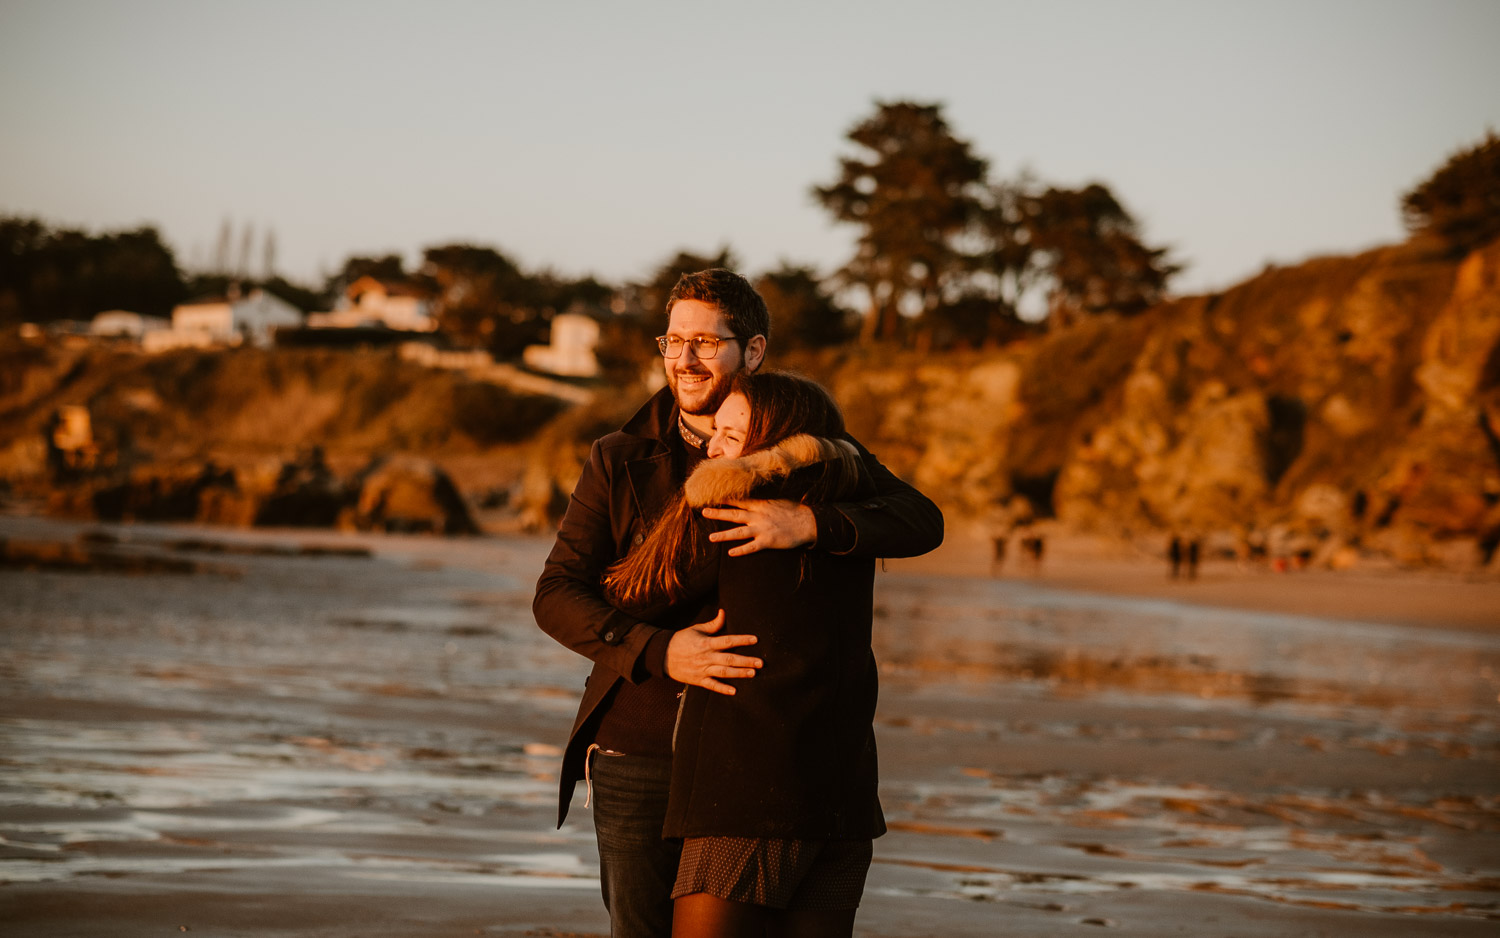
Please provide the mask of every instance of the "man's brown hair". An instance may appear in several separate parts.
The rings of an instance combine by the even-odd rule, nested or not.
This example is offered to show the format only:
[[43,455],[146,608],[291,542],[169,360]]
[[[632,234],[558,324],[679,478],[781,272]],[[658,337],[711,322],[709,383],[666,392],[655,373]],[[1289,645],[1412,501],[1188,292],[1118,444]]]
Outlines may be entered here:
[[770,337],[771,326],[769,311],[763,299],[745,277],[722,267],[705,270],[682,275],[668,296],[665,312],[669,315],[675,303],[680,300],[694,300],[715,306],[722,312],[733,335],[742,340],[747,340],[757,335]]

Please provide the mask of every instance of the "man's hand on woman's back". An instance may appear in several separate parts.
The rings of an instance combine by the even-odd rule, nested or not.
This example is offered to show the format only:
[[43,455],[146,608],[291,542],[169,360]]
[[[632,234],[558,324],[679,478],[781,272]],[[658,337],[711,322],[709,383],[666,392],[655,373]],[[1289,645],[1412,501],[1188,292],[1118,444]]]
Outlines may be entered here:
[[758,641],[754,635],[714,635],[724,626],[725,616],[722,608],[713,620],[674,632],[667,649],[666,668],[668,676],[683,683],[702,687],[720,694],[735,695],[735,688],[718,678],[751,678],[762,664],[760,659],[727,652],[726,649],[748,646]]

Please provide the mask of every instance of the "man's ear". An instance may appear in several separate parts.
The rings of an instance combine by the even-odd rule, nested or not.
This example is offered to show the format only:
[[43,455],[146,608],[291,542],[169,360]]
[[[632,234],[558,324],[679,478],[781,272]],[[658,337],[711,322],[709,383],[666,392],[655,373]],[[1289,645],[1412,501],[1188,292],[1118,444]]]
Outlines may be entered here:
[[746,371],[755,373],[763,363],[767,341],[765,335],[756,335],[746,341],[744,358]]

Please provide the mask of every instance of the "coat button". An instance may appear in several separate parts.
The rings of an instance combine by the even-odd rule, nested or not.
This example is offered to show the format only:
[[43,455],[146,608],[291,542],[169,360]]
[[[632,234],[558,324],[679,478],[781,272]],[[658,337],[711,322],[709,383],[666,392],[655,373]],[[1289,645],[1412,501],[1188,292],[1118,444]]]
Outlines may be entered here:
[[604,641],[608,642],[612,642],[615,638],[615,633],[612,631],[608,631],[604,636]]

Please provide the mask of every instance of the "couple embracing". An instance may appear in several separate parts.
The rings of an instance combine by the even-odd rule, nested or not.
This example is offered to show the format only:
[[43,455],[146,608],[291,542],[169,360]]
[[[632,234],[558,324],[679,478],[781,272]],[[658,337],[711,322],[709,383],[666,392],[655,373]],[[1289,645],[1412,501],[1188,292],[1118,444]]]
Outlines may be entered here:
[[658,339],[668,383],[621,428],[594,443],[538,584],[533,611],[542,630],[594,663],[563,759],[559,823],[565,818],[577,780],[587,780],[598,841],[603,892],[614,938],[765,935],[850,936],[871,858],[872,840],[883,833],[872,726],[878,678],[870,646],[874,559],[924,554],[942,542],[942,516],[930,500],[900,480],[848,436],[833,398],[812,380],[762,369],[772,328],[764,301],[742,276],[715,268],[682,277],[668,298],[666,334]]

